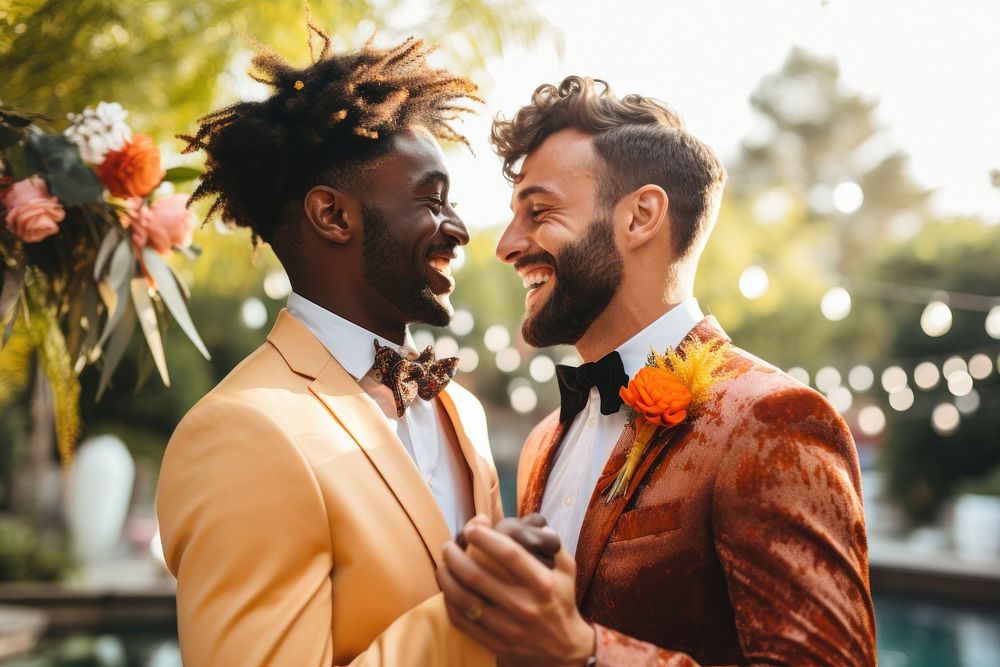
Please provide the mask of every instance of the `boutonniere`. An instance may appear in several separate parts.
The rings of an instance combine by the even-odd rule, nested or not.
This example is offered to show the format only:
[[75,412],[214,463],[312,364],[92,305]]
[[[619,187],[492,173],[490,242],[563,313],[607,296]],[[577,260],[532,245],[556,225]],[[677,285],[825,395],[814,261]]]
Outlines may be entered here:
[[623,496],[652,439],[661,432],[674,428],[697,415],[698,411],[711,398],[713,386],[732,376],[733,372],[722,372],[728,343],[720,345],[715,341],[695,340],[685,344],[682,352],[669,347],[662,355],[652,350],[646,365],[618,392],[631,412],[628,423],[636,429],[635,440],[614,481],[605,492],[605,502],[609,503],[616,498]]

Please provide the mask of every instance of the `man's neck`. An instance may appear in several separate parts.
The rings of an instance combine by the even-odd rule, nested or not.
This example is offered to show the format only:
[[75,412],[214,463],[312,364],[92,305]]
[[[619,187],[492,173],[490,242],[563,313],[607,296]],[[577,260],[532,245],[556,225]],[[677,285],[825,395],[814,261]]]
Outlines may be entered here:
[[392,317],[379,317],[368,309],[361,308],[356,299],[338,299],[336,294],[332,294],[327,290],[319,290],[311,289],[307,286],[295,287],[295,292],[304,298],[332,313],[368,331],[397,345],[403,345],[406,340],[407,323]]
[[598,360],[616,349],[691,296],[679,293],[666,296],[661,300],[653,300],[644,302],[640,299],[630,300],[616,300],[597,317],[585,333],[574,346],[584,363]]

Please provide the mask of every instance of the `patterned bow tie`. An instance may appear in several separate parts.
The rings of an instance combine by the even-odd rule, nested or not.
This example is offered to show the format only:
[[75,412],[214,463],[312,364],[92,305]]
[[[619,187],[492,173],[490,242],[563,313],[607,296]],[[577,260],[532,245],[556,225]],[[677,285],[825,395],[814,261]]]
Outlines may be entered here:
[[457,357],[436,360],[432,347],[428,346],[416,359],[407,359],[391,348],[382,346],[375,340],[375,361],[373,367],[375,379],[391,389],[394,395],[397,417],[401,417],[417,395],[424,400],[430,400],[443,390],[455,375],[458,361]]
[[620,387],[628,385],[629,377],[625,372],[620,354],[616,350],[597,361],[583,364],[577,367],[562,365],[556,365],[557,378],[561,399],[560,422],[565,423],[571,420],[586,406],[591,388],[597,386],[601,400],[601,414],[608,415],[618,412],[623,402],[619,394]]

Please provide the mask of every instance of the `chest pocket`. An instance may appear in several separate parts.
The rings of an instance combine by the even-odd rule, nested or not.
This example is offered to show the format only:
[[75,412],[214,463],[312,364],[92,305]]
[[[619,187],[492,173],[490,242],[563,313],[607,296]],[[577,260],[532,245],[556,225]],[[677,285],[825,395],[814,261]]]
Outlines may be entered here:
[[618,542],[661,533],[681,528],[679,507],[675,505],[658,505],[631,510],[620,515],[615,527],[609,538],[609,542]]

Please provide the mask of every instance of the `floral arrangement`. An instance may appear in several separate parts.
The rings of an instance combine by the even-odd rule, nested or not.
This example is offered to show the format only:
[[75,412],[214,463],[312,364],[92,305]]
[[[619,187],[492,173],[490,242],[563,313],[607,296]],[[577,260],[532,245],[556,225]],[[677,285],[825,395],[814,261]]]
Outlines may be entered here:
[[[197,253],[190,243],[198,220],[187,208],[187,195],[173,194],[171,184],[197,178],[199,170],[187,167],[163,169],[160,152],[149,137],[133,132],[126,121],[127,113],[118,103],[103,103],[68,116],[69,126],[60,133],[45,130],[49,123],[41,115],[0,106],[0,300],[1,349],[33,351],[53,391],[56,431],[63,460],[68,461],[79,432],[79,374],[90,364],[100,365],[98,400],[107,387],[137,327],[142,333],[139,386],[155,367],[165,384],[170,386],[163,344],[164,329],[172,319],[206,358],[210,357],[187,311],[188,289],[165,259],[178,250],[193,258]],[[22,338],[20,346],[10,342],[11,337]]]
[[606,503],[624,495],[651,441],[661,433],[675,428],[697,412],[711,398],[712,390],[717,383],[730,377],[732,373],[723,371],[727,346],[713,341],[703,341],[695,339],[685,344],[682,353],[669,347],[662,356],[653,349],[646,364],[626,386],[620,389],[619,394],[631,411],[628,423],[636,430],[636,436],[623,464],[613,482],[604,490]]

